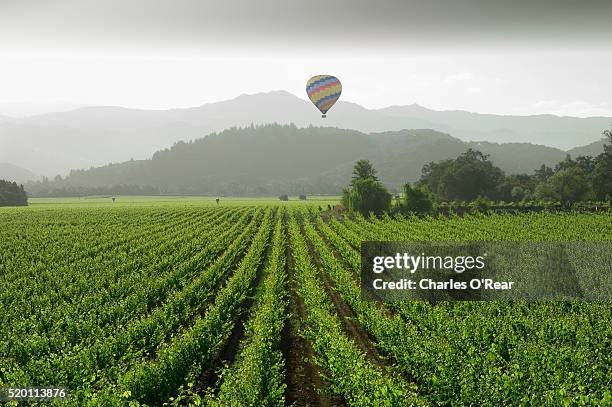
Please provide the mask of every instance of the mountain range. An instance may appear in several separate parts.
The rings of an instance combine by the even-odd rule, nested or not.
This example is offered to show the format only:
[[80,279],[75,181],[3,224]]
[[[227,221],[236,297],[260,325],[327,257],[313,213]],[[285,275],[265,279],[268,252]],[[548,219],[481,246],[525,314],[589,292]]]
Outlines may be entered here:
[[[354,162],[365,157],[372,161],[382,181],[393,190],[398,190],[406,181],[415,181],[420,178],[422,167],[427,163],[456,157],[471,147],[490,155],[490,159],[508,173],[531,173],[543,164],[553,166],[565,158],[567,152],[551,147],[520,143],[465,142],[449,135],[432,130],[406,130],[370,133],[332,127],[311,127],[299,128],[294,125],[278,125],[274,124],[230,129],[188,142],[175,143],[172,147],[157,151],[150,159],[128,161],[85,170],[73,170],[67,178],[52,182],[25,185],[27,190],[35,195],[62,194],[61,190],[72,191],[85,188],[109,191],[116,186],[137,186],[138,190],[153,189],[164,194],[221,195],[338,194],[349,183]],[[593,156],[603,152],[603,142],[597,142],[581,150]]]
[[528,143],[556,148],[564,151],[598,141],[603,130],[610,127],[612,118],[600,117],[583,118],[561,117],[550,115],[526,116],[508,116],[474,113],[463,111],[435,111],[418,105],[396,106],[380,109],[368,109],[353,103],[341,101],[329,111],[327,119],[322,119],[312,104],[285,91],[274,91],[250,95],[243,95],[230,100],[206,104],[198,107],[163,110],[146,110],[104,106],[88,107],[21,118],[0,117],[0,162],[8,162],[26,168],[36,174],[51,176],[68,173],[72,169],[80,169],[127,161],[149,158],[157,151],[180,141],[188,141],[233,127],[272,123],[287,124],[292,123],[301,128],[311,126],[327,126],[356,130],[362,133],[393,131],[408,129],[430,129],[449,134],[459,140],[467,142],[510,143]]

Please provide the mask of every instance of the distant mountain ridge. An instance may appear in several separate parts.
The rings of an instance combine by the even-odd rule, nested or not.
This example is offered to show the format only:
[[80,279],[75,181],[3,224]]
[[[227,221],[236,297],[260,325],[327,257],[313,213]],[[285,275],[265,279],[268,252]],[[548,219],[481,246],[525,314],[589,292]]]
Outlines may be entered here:
[[436,111],[418,105],[396,106],[378,110],[393,117],[415,117],[435,123],[444,131],[448,131],[452,135],[465,141],[514,142],[526,142],[551,146],[566,150],[596,141],[601,137],[601,132],[612,126],[612,118],[602,117],[578,118],[565,116],[561,117],[549,114],[545,115],[519,116],[513,115],[499,115],[475,113],[460,110],[448,111]]
[[[431,130],[406,130],[368,134],[352,130],[329,127],[311,127],[299,128],[294,125],[266,125],[230,129],[189,142],[179,142],[168,148],[157,152],[148,160],[133,160],[86,170],[75,170],[64,180],[45,186],[46,190],[78,187],[99,188],[126,185],[157,188],[160,193],[204,195],[272,195],[284,193],[295,194],[338,194],[350,180],[352,167],[355,161],[364,158],[371,160],[379,172],[380,178],[391,188],[397,190],[407,181],[415,181],[420,178],[422,167],[429,162],[454,158],[471,147],[490,155],[492,161],[508,173],[531,173],[543,164],[553,166],[565,158],[567,152],[550,147],[521,143],[502,144],[483,142],[467,143],[449,135]],[[45,193],[40,185],[28,185],[28,190],[37,193]]]
[[604,149],[604,145],[606,144],[606,140],[603,138],[599,140],[584,146],[577,147],[567,151],[567,152],[571,157],[586,156],[591,156],[593,157],[599,155]]
[[388,107],[383,109],[367,109],[354,103],[340,101],[330,111],[326,119],[321,119],[320,114],[310,102],[282,90],[250,95],[242,95],[230,100],[205,104],[199,107],[163,110],[147,110],[116,107],[86,107],[73,110],[15,119],[0,119],[0,161],[10,161],[41,174],[50,175],[67,173],[70,169],[104,165],[108,163],[149,157],[156,151],[181,140],[186,141],[229,128],[269,123],[294,124],[299,127],[318,126],[322,125],[357,130],[364,133],[391,131],[406,129],[431,129],[449,134],[463,141],[508,142],[526,142],[554,147],[565,150],[598,141],[602,131],[612,125],[612,118],[573,118],[548,115],[532,116],[502,116],[456,111],[434,111],[418,105]]
[[36,181],[41,178],[27,169],[18,166],[10,163],[6,163],[0,162],[0,178],[7,181],[16,182],[21,184],[25,183],[29,181]]

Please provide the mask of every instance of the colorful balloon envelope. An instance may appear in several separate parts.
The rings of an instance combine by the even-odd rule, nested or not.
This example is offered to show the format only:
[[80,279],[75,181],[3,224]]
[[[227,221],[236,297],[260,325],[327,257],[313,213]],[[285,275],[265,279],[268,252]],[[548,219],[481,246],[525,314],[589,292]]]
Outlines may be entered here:
[[312,102],[321,112],[324,119],[328,110],[334,105],[341,95],[342,90],[342,86],[340,82],[336,77],[329,75],[316,75],[309,79],[307,83],[306,89],[308,96]]

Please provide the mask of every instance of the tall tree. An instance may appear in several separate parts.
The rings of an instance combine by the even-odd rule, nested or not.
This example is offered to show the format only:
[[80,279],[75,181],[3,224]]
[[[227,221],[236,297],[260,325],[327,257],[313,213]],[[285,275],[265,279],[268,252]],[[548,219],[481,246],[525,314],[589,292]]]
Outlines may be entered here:
[[0,206],[25,206],[28,204],[27,199],[27,195],[22,185],[18,185],[17,183],[3,180],[0,180]]
[[370,161],[366,159],[361,159],[355,163],[352,174],[352,184],[357,180],[371,179],[375,181],[379,181],[376,175],[376,171]]
[[537,182],[544,182],[548,180],[554,173],[553,169],[549,167],[544,164],[538,169],[534,171],[534,175],[536,179]]
[[607,137],[608,143],[606,144],[604,144],[604,152],[612,155],[612,129],[610,130],[604,130],[602,134],[603,134],[606,139]]
[[366,216],[372,213],[379,215],[389,211],[392,197],[391,195],[382,183],[371,178],[358,179],[353,182],[352,186],[344,190],[342,200],[342,204],[350,210],[361,213],[362,215]]
[[352,180],[350,186],[343,191],[342,204],[352,211],[358,212],[367,216],[370,212],[379,215],[385,212],[389,211],[392,197],[384,185],[380,182],[376,176],[376,171],[372,165],[368,160],[358,160],[354,167]]
[[603,135],[607,138],[608,143],[604,145],[604,152],[595,158],[594,163],[593,170],[591,174],[591,178],[593,187],[593,191],[596,199],[605,200],[612,202],[612,130],[604,130]]

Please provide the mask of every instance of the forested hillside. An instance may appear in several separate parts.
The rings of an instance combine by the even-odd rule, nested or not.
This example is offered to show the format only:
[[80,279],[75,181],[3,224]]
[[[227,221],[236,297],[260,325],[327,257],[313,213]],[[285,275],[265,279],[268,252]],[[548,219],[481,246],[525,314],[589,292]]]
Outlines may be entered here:
[[352,166],[356,160],[364,158],[371,160],[379,169],[381,179],[393,190],[397,190],[407,181],[415,181],[420,178],[422,166],[430,162],[453,158],[473,147],[490,156],[492,162],[508,173],[531,172],[543,164],[553,165],[562,160],[568,153],[555,148],[524,143],[499,144],[493,143],[467,143],[448,135],[431,130],[408,130],[367,134],[356,131],[329,127],[313,127],[301,128],[291,125],[266,125],[231,129],[189,142],[180,142],[169,148],[156,152],[149,160],[134,160],[87,170],[73,170],[67,178],[28,184],[28,191],[35,195],[77,195],[101,193],[141,193],[225,195],[273,195],[281,193],[298,194],[339,194],[349,178]]
[[274,91],[266,93],[245,94],[232,99],[202,105],[197,107],[162,110],[131,109],[117,106],[95,106],[22,118],[0,118],[0,162],[10,162],[42,175],[66,174],[70,169],[94,167],[127,160],[148,158],[156,151],[181,140],[186,141],[231,128],[272,123],[293,124],[303,129],[311,125],[323,125],[356,130],[364,133],[410,129],[430,129],[446,133],[464,142],[479,141],[502,143],[516,142],[540,144],[565,150],[597,141],[602,129],[607,128],[612,121],[606,117],[575,118],[547,115],[525,116],[509,116],[480,114],[463,111],[436,111],[417,105],[372,109],[341,100],[333,107],[333,112],[324,122],[310,102],[285,91]]

